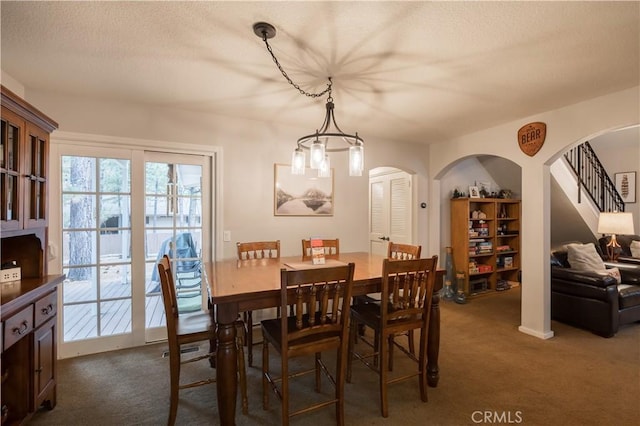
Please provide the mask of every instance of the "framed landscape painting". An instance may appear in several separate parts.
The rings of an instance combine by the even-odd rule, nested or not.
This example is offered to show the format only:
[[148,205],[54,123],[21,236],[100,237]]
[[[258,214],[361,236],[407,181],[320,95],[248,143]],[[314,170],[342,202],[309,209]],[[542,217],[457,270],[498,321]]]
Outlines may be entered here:
[[333,168],[330,177],[317,177],[316,171],[307,169],[305,175],[291,175],[291,166],[283,164],[274,164],[274,216],[333,216],[334,206],[334,189]]
[[616,189],[622,198],[625,203],[636,203],[636,172],[621,172],[614,174],[615,185]]

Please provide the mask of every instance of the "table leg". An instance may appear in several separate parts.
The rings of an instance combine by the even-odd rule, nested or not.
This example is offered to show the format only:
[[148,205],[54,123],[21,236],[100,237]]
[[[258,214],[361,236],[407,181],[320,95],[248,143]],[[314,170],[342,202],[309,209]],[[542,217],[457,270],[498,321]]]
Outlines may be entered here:
[[440,301],[439,292],[434,292],[432,299],[428,335],[427,366],[427,379],[429,387],[437,387],[439,379],[439,372],[438,361],[440,337],[440,316],[439,303]]
[[216,376],[217,395],[220,424],[224,426],[231,426],[235,425],[236,400],[237,396],[237,357],[235,320],[237,319],[237,308],[233,314],[233,309],[222,309],[219,305],[217,313],[217,341],[216,364],[217,365]]

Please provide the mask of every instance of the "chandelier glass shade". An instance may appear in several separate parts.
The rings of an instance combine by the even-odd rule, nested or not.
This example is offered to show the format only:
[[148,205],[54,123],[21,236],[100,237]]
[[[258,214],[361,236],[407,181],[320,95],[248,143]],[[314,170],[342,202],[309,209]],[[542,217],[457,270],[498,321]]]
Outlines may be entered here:
[[305,152],[300,148],[296,148],[292,154],[291,167],[291,173],[294,175],[304,175],[305,171],[305,167],[306,157]]
[[310,168],[315,169],[319,169],[324,161],[325,157],[325,146],[318,138],[311,144],[310,151]]
[[364,168],[364,148],[362,143],[355,142],[357,143],[349,148],[349,172],[350,176],[361,176]]
[[328,94],[325,111],[325,117],[321,127],[312,134],[300,137],[297,141],[297,145],[292,155],[291,168],[291,173],[295,175],[305,175],[306,159],[305,151],[309,150],[309,168],[318,170],[318,177],[331,177],[330,161],[328,154],[335,152],[348,152],[349,158],[349,176],[362,176],[364,168],[364,141],[357,132],[353,135],[343,132],[336,123],[334,112],[334,105],[332,95],[332,78],[328,77],[328,84],[326,89],[319,93],[310,93],[305,91],[292,81],[284,70],[275,56],[267,40],[275,36],[276,30],[272,25],[264,22],[258,22],[253,25],[254,33],[262,39],[278,68],[287,81],[303,95],[314,98]]
[[328,155],[329,154],[325,154],[324,159],[321,164],[319,169],[318,170],[318,177],[331,177],[331,170],[330,159]]

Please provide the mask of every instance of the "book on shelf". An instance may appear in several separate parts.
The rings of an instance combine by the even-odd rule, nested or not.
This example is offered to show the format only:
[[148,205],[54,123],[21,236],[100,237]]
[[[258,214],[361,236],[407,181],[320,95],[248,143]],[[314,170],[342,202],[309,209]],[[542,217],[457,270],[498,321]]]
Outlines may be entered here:
[[325,254],[323,244],[323,240],[319,238],[314,238],[310,238],[310,243],[312,263],[315,265],[320,264],[325,264]]

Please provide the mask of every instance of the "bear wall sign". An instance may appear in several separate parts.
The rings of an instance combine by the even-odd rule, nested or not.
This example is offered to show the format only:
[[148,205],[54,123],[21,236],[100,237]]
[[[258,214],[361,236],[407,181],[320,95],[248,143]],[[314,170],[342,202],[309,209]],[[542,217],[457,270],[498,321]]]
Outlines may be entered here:
[[544,143],[546,135],[546,124],[542,122],[532,122],[521,127],[518,132],[518,143],[521,150],[526,154],[533,157],[541,148]]

